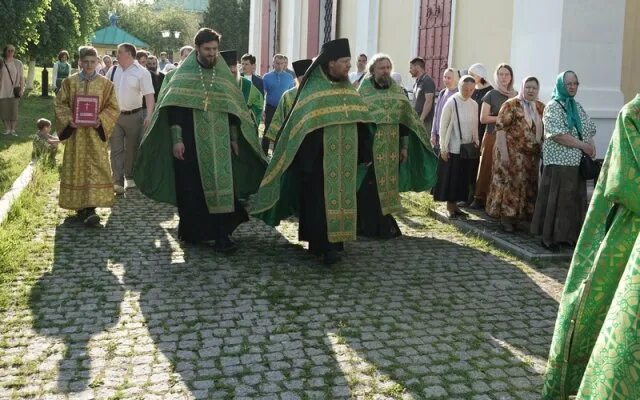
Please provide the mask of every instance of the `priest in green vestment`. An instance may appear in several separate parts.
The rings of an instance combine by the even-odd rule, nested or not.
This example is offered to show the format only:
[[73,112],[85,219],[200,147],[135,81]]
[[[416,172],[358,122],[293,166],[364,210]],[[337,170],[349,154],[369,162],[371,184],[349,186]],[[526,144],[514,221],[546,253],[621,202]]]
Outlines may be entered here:
[[251,202],[251,212],[272,226],[278,225],[280,220],[294,214],[299,217],[299,240],[308,241],[311,254],[322,257],[324,264],[333,264],[340,260],[339,251],[343,249],[343,242],[356,239],[357,212],[356,190],[358,164],[371,162],[371,146],[372,118],[368,109],[357,92],[349,83],[350,55],[348,39],[338,39],[324,44],[319,55],[309,68],[302,80],[292,109],[280,132],[277,146],[258,192]]
[[309,59],[302,59],[294,62],[292,64],[293,69],[296,76],[296,86],[284,92],[283,96],[281,97],[275,112],[265,136],[270,140],[276,143],[278,138],[277,135],[280,131],[283,123],[291,109],[297,93],[300,81],[314,60]]
[[233,75],[237,77],[238,86],[241,90],[246,103],[254,116],[257,125],[259,125],[263,109],[264,97],[251,81],[243,77],[238,75],[237,66],[237,50],[228,50],[226,51],[221,51],[220,54],[228,65]]
[[178,206],[179,219],[178,235],[181,240],[190,243],[215,241],[214,251],[228,252],[237,248],[230,235],[240,223],[248,220],[248,216],[241,203],[257,190],[267,165],[257,138],[257,126],[245,102],[235,77],[224,61],[219,62],[218,49],[220,38],[218,33],[208,28],[202,28],[195,36],[196,49],[175,69],[170,72],[165,78],[151,122],[144,136],[139,150],[134,173],[136,182],[141,192],[154,200]]
[[407,191],[421,192],[429,190],[436,182],[438,161],[429,142],[425,140],[427,133],[418,115],[414,110],[400,86],[391,77],[393,65],[389,55],[377,54],[369,60],[368,74],[361,83],[358,90],[364,102],[368,105],[377,127],[373,142],[373,165],[369,168],[358,193],[358,234],[386,239],[400,236],[401,232],[392,214],[401,211],[399,192]]
[[640,195],[640,95],[637,96],[621,110],[574,254],[563,292],[548,361],[543,394],[544,400],[565,400],[572,396],[579,400],[621,400],[640,399]]

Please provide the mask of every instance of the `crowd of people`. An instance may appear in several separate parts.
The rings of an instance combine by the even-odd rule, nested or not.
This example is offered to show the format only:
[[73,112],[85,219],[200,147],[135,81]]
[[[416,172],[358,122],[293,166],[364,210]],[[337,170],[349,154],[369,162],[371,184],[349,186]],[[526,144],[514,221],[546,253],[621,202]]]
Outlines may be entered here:
[[[442,77],[444,88],[437,94],[435,81],[426,73],[424,60],[418,57],[409,61],[409,71],[415,82],[412,89],[412,112],[427,133],[421,136],[429,142],[428,151],[437,154],[438,162],[431,191],[435,200],[445,202],[449,218],[468,218],[465,208],[484,209],[489,216],[500,220],[505,233],[525,228],[542,237],[541,246],[554,251],[561,246],[575,246],[587,208],[586,181],[581,175],[579,167],[585,157],[595,157],[595,126],[581,105],[574,100],[578,87],[577,75],[569,70],[558,77],[552,100],[547,106],[538,100],[540,83],[536,77],[525,77],[517,92],[514,87],[514,72],[508,64],[498,64],[491,80],[485,66],[479,63],[471,65],[463,76],[456,68],[446,68]],[[128,43],[122,43],[114,59],[108,55],[96,58],[92,72],[113,84],[113,94],[118,110],[113,130],[104,135],[109,153],[112,187],[115,194],[124,194],[127,188],[135,187],[134,167],[144,131],[149,129],[153,118],[162,117],[159,99],[165,78],[185,71],[194,47],[185,45],[179,52],[180,60],[173,63],[164,51],[157,57]],[[283,54],[274,54],[271,71],[263,76],[256,75],[256,58],[250,54],[239,56],[235,50],[216,53],[228,67],[256,127],[264,124],[260,147],[264,156],[276,155],[276,146],[300,96],[298,88],[304,82],[312,61],[298,60],[289,69],[289,59]],[[4,50],[0,71],[0,115],[5,123],[6,133],[16,135],[17,106],[24,87],[21,62],[12,57],[16,49],[8,45]],[[53,83],[58,103],[73,108],[73,97],[67,97],[72,69],[69,63],[69,52],[62,50],[53,67]],[[374,73],[371,67],[374,63],[364,54],[358,54],[355,70],[346,76],[355,94]],[[208,88],[203,79],[198,90],[209,94],[202,102],[212,101],[218,80],[212,78]],[[390,68],[389,74],[397,88],[407,97],[401,78]],[[87,71],[82,55],[79,61],[79,79],[86,80]],[[98,220],[93,206],[88,208],[88,222]],[[371,182],[371,168],[364,178],[364,182]],[[408,135],[403,129],[402,136],[405,141]],[[406,127],[406,120],[399,126]]]

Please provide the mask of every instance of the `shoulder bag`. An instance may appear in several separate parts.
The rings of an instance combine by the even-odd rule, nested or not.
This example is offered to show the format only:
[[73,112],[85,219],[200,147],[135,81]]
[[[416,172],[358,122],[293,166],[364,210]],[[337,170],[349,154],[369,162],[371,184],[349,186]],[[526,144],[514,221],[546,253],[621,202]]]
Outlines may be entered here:
[[[6,69],[13,87],[13,94],[15,98],[20,98],[21,96],[21,87],[19,86],[15,86],[15,83],[11,76],[10,72],[6,63],[5,61],[4,65]],[[16,82],[18,78],[18,71],[16,71]]]
[[453,98],[456,114],[457,120],[458,129],[460,137],[460,159],[479,159],[480,155],[479,148],[473,143],[468,143],[462,144],[462,133],[459,114],[456,98]]
[[[599,174],[600,169],[595,161],[588,155],[581,150],[581,158],[579,166],[580,177],[581,176],[583,180],[588,180],[595,179]],[[576,126],[576,130],[580,141],[583,142],[583,138],[580,131]],[[560,102],[556,100],[556,101],[566,113],[566,109]]]

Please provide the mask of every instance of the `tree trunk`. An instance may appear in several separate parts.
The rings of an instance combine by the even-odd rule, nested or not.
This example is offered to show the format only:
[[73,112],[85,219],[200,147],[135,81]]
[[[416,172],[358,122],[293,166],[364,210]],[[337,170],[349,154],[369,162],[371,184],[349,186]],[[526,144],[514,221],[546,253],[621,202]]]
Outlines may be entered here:
[[28,67],[28,71],[26,85],[26,89],[33,89],[33,85],[35,77],[35,70],[36,64],[35,60],[29,62]]

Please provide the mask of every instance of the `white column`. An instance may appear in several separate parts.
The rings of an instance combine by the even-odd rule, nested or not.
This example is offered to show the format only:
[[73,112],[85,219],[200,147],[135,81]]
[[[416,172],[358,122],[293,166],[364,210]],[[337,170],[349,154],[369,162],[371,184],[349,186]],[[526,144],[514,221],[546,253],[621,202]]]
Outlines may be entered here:
[[290,19],[287,21],[280,21],[284,25],[282,28],[287,30],[288,41],[285,54],[288,56],[290,64],[289,66],[291,69],[291,63],[301,58],[300,44],[301,34],[301,26],[302,14],[301,16],[302,6],[301,1],[296,0],[285,3],[289,8],[289,15]]
[[250,23],[249,30],[250,28],[249,37],[248,52],[257,58],[256,65],[260,66],[261,46],[262,10],[262,0],[252,0],[250,3]]
[[599,158],[604,157],[617,115],[624,102],[624,97],[621,89],[622,57],[624,28],[625,0],[609,0],[605,3],[599,0],[515,0],[511,54],[511,61],[516,77],[517,86],[525,75],[535,75],[541,82],[540,100],[549,101],[557,75],[564,70],[574,70],[578,76],[580,85],[576,99],[583,105],[598,127],[596,142]]
[[379,16],[379,0],[358,0],[357,8],[356,25],[357,29],[356,33],[355,54],[352,54],[352,58],[357,58],[357,55],[363,53],[369,57],[378,52],[378,38]]

